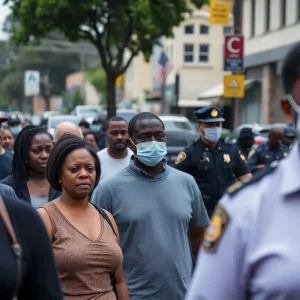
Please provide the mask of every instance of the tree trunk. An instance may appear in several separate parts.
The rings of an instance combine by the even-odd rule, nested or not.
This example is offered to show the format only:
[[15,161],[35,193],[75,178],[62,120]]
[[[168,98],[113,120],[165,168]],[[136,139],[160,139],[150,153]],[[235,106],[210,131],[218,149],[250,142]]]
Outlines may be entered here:
[[107,114],[107,119],[108,119],[116,115],[116,89],[115,84],[116,80],[116,76],[108,73],[106,75],[107,81],[106,92],[106,96]]
[[50,111],[50,97],[49,97],[45,95],[44,97],[46,106],[46,111]]

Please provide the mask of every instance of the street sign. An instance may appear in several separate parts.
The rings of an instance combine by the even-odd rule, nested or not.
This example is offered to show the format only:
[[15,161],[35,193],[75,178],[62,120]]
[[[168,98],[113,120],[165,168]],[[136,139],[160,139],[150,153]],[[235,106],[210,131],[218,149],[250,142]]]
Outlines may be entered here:
[[222,0],[216,1],[218,0],[211,0],[210,3],[210,10],[209,23],[212,24],[224,25],[228,25],[230,24],[230,20],[231,6],[231,2],[226,1]]
[[244,37],[241,35],[227,35],[225,36],[224,49],[224,71],[226,71],[243,72],[244,68]]
[[40,75],[39,71],[37,71],[27,70],[26,72],[25,70],[24,83],[24,90],[25,96],[35,96],[39,94],[40,92]]
[[244,75],[224,75],[224,97],[233,98],[243,98],[244,96]]

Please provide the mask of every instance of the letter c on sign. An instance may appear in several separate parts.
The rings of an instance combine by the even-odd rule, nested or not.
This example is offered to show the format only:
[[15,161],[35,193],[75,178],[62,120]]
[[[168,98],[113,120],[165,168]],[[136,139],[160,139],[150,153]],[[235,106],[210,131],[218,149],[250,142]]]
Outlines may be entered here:
[[232,38],[228,40],[228,45],[227,43],[228,50],[232,53],[239,53],[240,51],[240,49],[236,49],[233,47],[233,43],[236,42],[240,42],[240,38],[238,37],[232,37]]

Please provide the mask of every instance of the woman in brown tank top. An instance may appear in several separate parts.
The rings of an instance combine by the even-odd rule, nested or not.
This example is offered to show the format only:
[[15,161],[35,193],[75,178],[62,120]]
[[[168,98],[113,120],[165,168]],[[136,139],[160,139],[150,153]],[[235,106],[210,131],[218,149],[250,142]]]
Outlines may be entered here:
[[109,300],[117,299],[112,287],[112,280],[116,278],[116,288],[119,300],[128,300],[129,296],[122,269],[122,254],[119,244],[118,229],[112,216],[106,212],[113,226],[114,230],[99,212],[97,208],[89,202],[89,196],[99,181],[101,171],[98,156],[78,137],[69,134],[60,138],[49,156],[47,168],[47,178],[52,187],[63,192],[62,196],[38,209],[45,224],[52,243],[64,294],[66,300],[86,300],[90,299]]

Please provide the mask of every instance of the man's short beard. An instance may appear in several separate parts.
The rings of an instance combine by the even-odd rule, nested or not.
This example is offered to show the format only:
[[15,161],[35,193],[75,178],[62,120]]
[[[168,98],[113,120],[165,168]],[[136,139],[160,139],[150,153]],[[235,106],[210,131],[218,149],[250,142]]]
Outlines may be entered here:
[[127,150],[127,146],[125,145],[124,144],[124,148],[118,148],[114,146],[113,146],[110,148],[112,152],[120,154],[125,152]]

